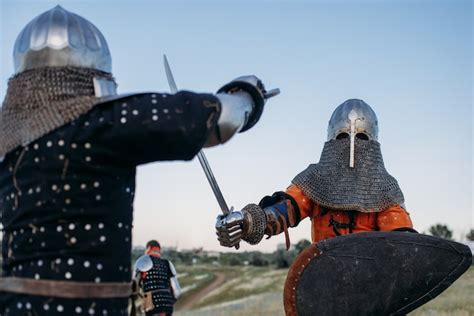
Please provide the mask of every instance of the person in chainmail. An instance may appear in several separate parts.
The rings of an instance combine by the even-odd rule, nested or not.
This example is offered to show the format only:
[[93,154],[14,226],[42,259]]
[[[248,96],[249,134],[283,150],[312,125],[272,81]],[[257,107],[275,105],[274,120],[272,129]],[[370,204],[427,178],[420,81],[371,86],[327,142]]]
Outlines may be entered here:
[[415,232],[411,219],[404,205],[404,197],[398,183],[385,169],[378,139],[378,124],[376,115],[372,108],[362,100],[350,99],[338,106],[330,118],[328,130],[328,140],[324,146],[319,163],[313,164],[296,176],[286,191],[280,191],[263,198],[258,205],[250,204],[228,215],[219,215],[216,224],[218,239],[222,246],[232,247],[238,244],[241,239],[251,244],[258,244],[266,233],[268,237],[284,232],[287,248],[290,246],[288,227],[294,227],[306,217],[312,220],[312,241],[315,242],[336,236],[369,231],[408,231]]
[[132,293],[131,240],[136,167],[153,161],[190,160],[204,147],[217,145],[225,142],[235,134],[249,129],[259,120],[267,97],[263,84],[254,76],[241,77],[227,84],[215,94],[199,94],[181,91],[175,94],[151,93],[117,95],[115,80],[111,73],[111,57],[105,38],[95,26],[81,17],[58,6],[34,18],[20,33],[14,47],[15,74],[9,81],[7,93],[0,112],[0,213],[3,230],[2,247],[3,266],[0,281],[0,315],[128,315],[129,297]]
[[147,316],[168,316],[172,315],[175,302],[180,297],[181,289],[177,277],[177,273],[175,268],[171,261],[161,257],[161,246],[159,242],[155,240],[150,240],[146,245],[145,254],[136,260],[135,267],[135,271],[137,274],[139,282],[143,292],[143,309]]

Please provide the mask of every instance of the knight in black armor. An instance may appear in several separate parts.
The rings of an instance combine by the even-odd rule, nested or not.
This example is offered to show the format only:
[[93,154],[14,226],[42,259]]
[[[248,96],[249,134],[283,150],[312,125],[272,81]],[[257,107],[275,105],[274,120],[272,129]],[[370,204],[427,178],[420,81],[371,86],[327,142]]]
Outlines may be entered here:
[[15,74],[10,80],[0,116],[0,212],[3,229],[3,272],[0,281],[0,315],[128,315],[128,298],[131,293],[131,239],[136,166],[156,161],[190,160],[204,147],[222,144],[235,134],[251,128],[259,119],[266,100],[264,86],[258,78],[251,76],[241,77],[224,86],[217,94],[200,94],[182,91],[175,94],[145,93],[122,96],[116,94],[116,84],[111,72],[111,57],[103,34],[85,19],[58,6],[33,19],[19,34],[14,47]]
[[181,291],[177,276],[176,270],[172,262],[161,257],[161,245],[155,240],[151,240],[146,245],[145,255],[141,256],[137,261],[135,265],[135,273],[137,273],[138,279],[144,294],[143,297],[143,308],[147,316],[167,316],[173,314],[173,305],[180,295]]

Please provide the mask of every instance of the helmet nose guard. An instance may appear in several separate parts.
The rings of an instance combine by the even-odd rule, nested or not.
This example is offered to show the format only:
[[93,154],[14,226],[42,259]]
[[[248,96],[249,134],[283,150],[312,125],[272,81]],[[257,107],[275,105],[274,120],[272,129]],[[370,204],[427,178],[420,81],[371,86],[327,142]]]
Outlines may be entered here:
[[41,14],[27,24],[17,37],[13,51],[15,74],[32,69],[44,67],[77,67],[94,69],[109,73],[111,73],[111,55],[106,40],[99,30],[91,23],[87,20],[76,14],[69,12],[58,5],[52,9]]
[[358,138],[364,138],[367,140],[378,140],[378,123],[376,115],[372,108],[362,100],[354,99],[350,99],[338,106],[333,113],[329,121],[328,130],[328,140],[344,138],[348,136],[350,137],[350,159],[349,163],[350,167],[354,167],[355,138],[357,134],[361,136]]

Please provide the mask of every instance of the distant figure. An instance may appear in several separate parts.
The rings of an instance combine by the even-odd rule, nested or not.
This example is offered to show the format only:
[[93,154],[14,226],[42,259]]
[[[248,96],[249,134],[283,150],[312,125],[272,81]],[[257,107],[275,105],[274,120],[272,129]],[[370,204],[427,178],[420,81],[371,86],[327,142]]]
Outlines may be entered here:
[[144,293],[143,308],[147,316],[163,316],[172,315],[173,311],[173,306],[179,296],[181,291],[176,275],[176,271],[171,261],[161,258],[161,245],[155,240],[151,240],[146,245],[145,255],[141,256],[137,261],[135,265],[135,271],[139,275],[140,285]]

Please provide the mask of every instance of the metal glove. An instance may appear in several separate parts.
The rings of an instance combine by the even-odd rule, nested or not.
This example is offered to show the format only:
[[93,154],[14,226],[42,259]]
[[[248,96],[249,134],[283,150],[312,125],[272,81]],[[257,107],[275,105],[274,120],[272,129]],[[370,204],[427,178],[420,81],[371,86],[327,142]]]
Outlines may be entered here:
[[239,132],[243,132],[253,127],[257,123],[261,116],[263,112],[264,107],[266,100],[279,94],[281,90],[275,89],[267,92],[264,85],[261,80],[257,77],[253,75],[239,77],[233,80],[229,83],[220,88],[217,93],[223,93],[232,94],[238,92],[246,92],[252,97],[254,105],[253,109],[245,125]]
[[215,228],[216,226],[216,232],[220,244],[225,247],[233,247],[239,244],[242,238],[243,234],[243,230],[245,219],[244,213],[241,211],[235,211],[225,215],[218,215],[217,218]]
[[232,212],[227,215],[218,215],[216,223],[216,231],[220,245],[227,247],[233,247],[239,244],[242,239],[250,244],[258,244],[261,240],[263,238],[266,225],[266,216],[264,211],[257,205],[253,204],[249,204],[240,211],[236,211]]

